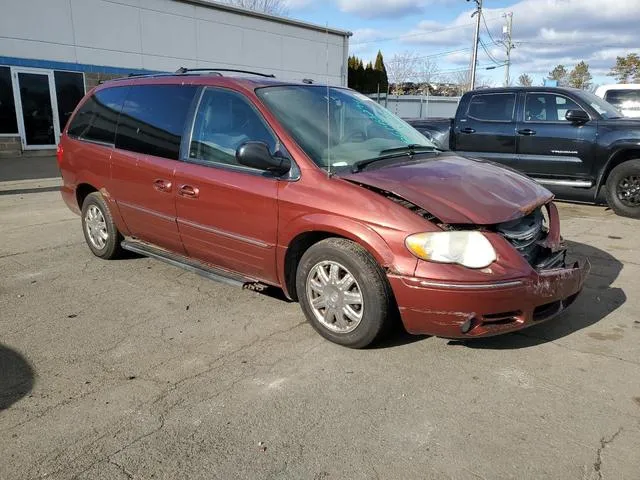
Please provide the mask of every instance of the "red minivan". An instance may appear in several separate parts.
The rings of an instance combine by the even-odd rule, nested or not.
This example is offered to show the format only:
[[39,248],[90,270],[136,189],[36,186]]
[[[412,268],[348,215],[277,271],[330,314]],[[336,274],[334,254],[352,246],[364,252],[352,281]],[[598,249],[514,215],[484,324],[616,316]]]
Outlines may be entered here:
[[83,231],[89,248],[98,257],[111,260],[127,250],[160,259],[219,281],[255,289],[277,285],[288,298],[299,301],[308,320],[321,335],[334,342],[356,348],[367,346],[381,336],[396,313],[408,332],[454,338],[484,337],[518,330],[551,319],[571,304],[581,290],[590,266],[588,262],[565,266],[566,249],[560,235],[560,221],[551,193],[524,175],[483,161],[439,150],[413,128],[367,97],[345,88],[278,81],[265,75],[223,76],[221,71],[196,72],[182,69],[178,74],[134,77],[108,82],[90,91],[77,108],[62,135],[57,157],[63,178],[62,196],[69,207],[81,216]]

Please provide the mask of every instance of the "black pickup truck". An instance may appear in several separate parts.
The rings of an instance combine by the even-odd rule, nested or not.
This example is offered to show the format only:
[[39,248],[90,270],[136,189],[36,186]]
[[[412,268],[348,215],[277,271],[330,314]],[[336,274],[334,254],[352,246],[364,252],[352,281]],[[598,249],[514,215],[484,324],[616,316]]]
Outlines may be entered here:
[[589,92],[570,88],[529,87],[517,88],[482,89],[466,93],[461,99],[454,119],[408,119],[409,123],[440,147],[457,151],[467,156],[477,157],[500,163],[525,173],[547,187],[561,199],[592,203],[607,203],[619,215],[640,218],[640,119],[623,118],[613,106]]

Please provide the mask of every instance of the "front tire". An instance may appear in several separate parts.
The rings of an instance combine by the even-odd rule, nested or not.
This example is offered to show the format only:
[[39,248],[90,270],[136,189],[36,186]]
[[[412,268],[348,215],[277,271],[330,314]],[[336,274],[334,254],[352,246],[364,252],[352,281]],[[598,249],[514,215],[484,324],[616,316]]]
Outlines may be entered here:
[[634,159],[625,162],[619,165],[612,170],[606,182],[606,190],[607,202],[617,215],[633,218],[640,218],[640,159]]
[[86,197],[83,203],[81,216],[84,236],[87,244],[94,255],[100,258],[108,260],[118,258],[122,256],[123,251],[120,244],[123,239],[114,222],[108,206],[99,192],[93,192]]
[[298,266],[296,278],[296,288],[302,309],[307,319],[318,333],[334,343],[353,348],[365,348],[381,336],[389,322],[388,318],[392,307],[392,293],[385,274],[372,256],[358,244],[342,238],[329,238],[316,243],[305,252]]

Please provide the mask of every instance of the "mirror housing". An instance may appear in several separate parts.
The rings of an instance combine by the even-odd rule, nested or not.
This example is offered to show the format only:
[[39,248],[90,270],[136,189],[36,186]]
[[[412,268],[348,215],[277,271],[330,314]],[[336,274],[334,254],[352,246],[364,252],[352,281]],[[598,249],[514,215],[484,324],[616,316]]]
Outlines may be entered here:
[[588,122],[590,119],[589,115],[583,110],[573,109],[575,110],[568,110],[565,116],[566,120],[572,123],[580,124]]
[[239,164],[256,169],[271,172],[278,175],[283,175],[291,170],[291,161],[289,158],[272,156],[265,142],[250,141],[241,145],[236,152],[236,158]]

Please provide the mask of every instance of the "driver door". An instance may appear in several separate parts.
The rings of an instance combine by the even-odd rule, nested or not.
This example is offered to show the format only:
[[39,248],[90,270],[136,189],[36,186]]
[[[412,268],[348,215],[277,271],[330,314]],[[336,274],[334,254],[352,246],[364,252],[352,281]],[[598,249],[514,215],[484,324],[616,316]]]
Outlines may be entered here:
[[189,256],[219,267],[270,283],[277,283],[276,270],[276,252],[278,209],[277,201],[278,179],[270,174],[241,165],[236,160],[235,153],[238,147],[248,141],[260,141],[267,144],[273,155],[279,142],[259,113],[244,96],[230,90],[210,87],[204,89],[196,112],[190,141],[185,146],[186,152],[175,172],[177,221],[183,244]]
[[520,119],[517,128],[517,145],[519,169],[536,178],[587,179],[595,154],[597,126],[593,121],[582,124],[574,124],[565,119],[566,111],[571,110],[583,110],[574,100],[562,94],[556,93],[543,93],[527,92],[524,99],[524,119]]

